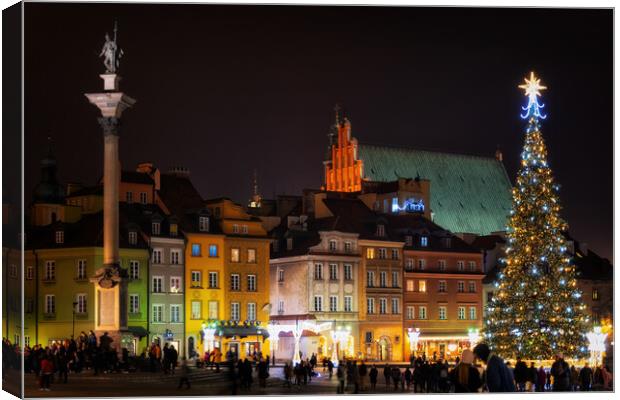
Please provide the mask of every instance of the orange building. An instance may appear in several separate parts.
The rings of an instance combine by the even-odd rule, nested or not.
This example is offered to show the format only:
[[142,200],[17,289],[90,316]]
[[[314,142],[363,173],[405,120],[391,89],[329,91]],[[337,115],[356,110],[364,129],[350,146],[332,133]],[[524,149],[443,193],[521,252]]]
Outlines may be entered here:
[[329,191],[354,192],[361,191],[362,161],[357,159],[357,140],[351,137],[351,124],[345,117],[342,122],[337,114],[335,123],[330,134],[330,145],[328,151],[327,159],[324,163],[325,167],[325,189]]

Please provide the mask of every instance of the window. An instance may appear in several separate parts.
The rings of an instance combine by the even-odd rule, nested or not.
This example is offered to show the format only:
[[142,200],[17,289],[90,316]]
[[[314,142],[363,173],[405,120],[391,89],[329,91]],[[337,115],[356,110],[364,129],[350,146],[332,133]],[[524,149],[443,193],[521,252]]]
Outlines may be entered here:
[[428,245],[428,237],[426,236],[421,236],[420,241],[420,246],[423,247],[427,247]]
[[329,268],[330,280],[338,280],[338,264],[329,264]]
[[257,291],[257,280],[256,275],[252,274],[248,275],[247,276],[247,290],[250,291]]
[[208,232],[209,230],[209,218],[205,216],[200,216],[199,219],[199,231],[204,232]]
[[75,312],[81,314],[83,314],[87,312],[87,299],[86,294],[81,293],[76,295],[76,305]]
[[392,287],[394,288],[398,288],[399,286],[399,272],[397,271],[393,271],[392,274]]
[[242,225],[241,228],[242,228],[241,231],[242,234],[248,234],[249,232],[249,230],[248,225]]
[[193,243],[191,246],[191,255],[195,257],[201,256],[201,245],[196,243]]
[[201,271],[191,271],[191,287],[201,287]]
[[474,261],[469,261],[468,263],[469,271],[474,272],[476,271],[476,262]]
[[128,191],[127,193],[126,191],[126,202],[128,203],[132,203],[133,201],[133,192]]
[[152,313],[152,322],[157,323],[161,323],[163,322],[163,318],[164,306],[160,304],[153,304]]
[[379,248],[378,251],[378,258],[381,259],[387,259],[387,249],[385,248]]
[[470,308],[469,306],[469,319],[471,320],[475,320],[476,318],[476,308],[475,306],[471,306]]
[[399,304],[399,299],[397,298],[392,298],[391,301],[391,310],[392,314],[398,314],[400,313]]
[[175,223],[170,223],[169,228],[170,236],[176,237],[178,234],[178,225]]
[[140,312],[139,294],[130,294],[129,297],[129,313],[131,314],[135,314]]
[[247,263],[256,263],[256,249],[247,249]]
[[414,290],[414,280],[409,279],[409,280],[406,281],[406,290],[409,292],[413,292]]
[[292,250],[293,246],[293,238],[287,238],[286,242],[287,248],[288,251]]
[[352,265],[350,264],[344,264],[343,269],[344,267],[344,280],[352,280],[353,278],[352,269]]
[[398,260],[399,258],[398,249],[391,249],[391,258],[395,260]]
[[374,314],[375,312],[375,299],[373,298],[367,298],[367,314]]
[[147,204],[147,193],[145,192],[140,192],[140,202],[143,204]]
[[215,217],[218,218],[219,218],[221,214],[221,210],[220,207],[215,207],[214,212]]
[[255,321],[256,319],[256,303],[255,303],[252,302],[247,304],[247,320],[251,321]]
[[55,281],[55,261],[46,261],[45,273],[44,280],[49,281]]
[[438,267],[439,271],[445,271],[446,269],[446,261],[444,260],[439,260],[438,263]]
[[426,291],[426,281],[424,280],[419,280],[418,284],[418,288],[419,292],[425,293]]
[[235,233],[239,233],[239,225],[237,224],[233,224],[232,227],[232,232]]
[[347,241],[345,242],[344,243],[344,250],[347,254],[348,253],[352,252],[352,242]]
[[135,231],[129,231],[128,234],[128,241],[130,245],[136,245],[137,243],[137,232]]
[[26,335],[24,337],[24,346],[29,347],[30,347],[30,336]]
[[55,243],[58,244],[63,244],[64,242],[64,231],[60,230],[55,232]]
[[191,302],[191,318],[196,320],[197,319],[202,319],[201,306],[201,301],[197,301],[195,300]]
[[413,306],[407,306],[406,313],[406,319],[410,319],[411,320],[415,318],[415,307]]
[[382,287],[386,287],[387,285],[387,272],[383,271],[381,271],[379,277],[380,277],[379,282],[379,286]]
[[366,332],[365,333],[365,343],[372,343],[373,341],[373,335],[372,331],[368,331]]
[[177,265],[181,263],[181,251],[176,249],[172,249],[174,250],[171,250],[170,257],[171,258],[170,263],[174,265]]
[[181,281],[181,277],[177,276],[172,276],[174,277],[170,277],[170,292],[173,293],[180,293],[182,290]]
[[413,246],[413,237],[410,235],[406,235],[405,238],[405,245],[409,247]]
[[457,268],[459,272],[460,270],[460,272],[464,271],[464,261],[457,261]]
[[458,311],[457,318],[460,320],[464,320],[465,318],[465,307],[458,307]]
[[25,313],[33,313],[34,311],[34,299],[32,298],[25,298],[24,305],[25,303]]
[[26,278],[27,280],[31,280],[34,279],[34,267],[32,266],[27,266],[26,269]]
[[209,247],[209,257],[215,258],[213,257],[218,257],[218,249],[217,245],[213,244],[210,244]]
[[139,261],[135,260],[130,260],[129,265],[129,277],[131,280],[135,280],[139,279]]
[[371,288],[374,287],[374,282],[375,280],[374,275],[374,271],[367,271],[367,287]]
[[379,313],[382,314],[386,314],[387,312],[387,299],[385,298],[380,298],[379,301]]
[[162,293],[163,291],[163,277],[159,276],[154,276],[152,279],[152,292],[155,293]]
[[55,295],[51,294],[49,294],[45,296],[45,313],[48,314],[55,314]]
[[329,243],[329,251],[333,252],[337,251],[337,241],[335,240],[330,240]]
[[231,290],[234,291],[239,291],[240,289],[240,278],[239,274],[231,274]]
[[76,278],[81,280],[86,279],[87,275],[86,268],[86,260],[82,259],[78,260]]
[[384,237],[385,235],[385,226],[383,224],[379,224],[378,226],[377,224],[377,234],[375,234],[379,237]]
[[594,301],[598,301],[599,299],[599,293],[598,289],[592,289],[592,300]]
[[465,287],[464,281],[458,281],[457,284],[457,292],[462,293],[464,292],[464,285]]
[[414,267],[414,260],[412,259],[406,259],[405,265],[405,269],[409,271],[413,271]]
[[155,235],[160,235],[161,229],[161,223],[159,222],[153,222],[152,225],[152,234]]
[[336,312],[338,308],[338,297],[336,296],[330,296],[329,299],[329,308],[330,312]]
[[209,272],[209,288],[218,288],[218,273],[216,272]]
[[173,323],[180,323],[181,321],[181,306],[177,304],[172,304],[174,305],[170,305],[170,322]]
[[219,317],[219,311],[218,302],[213,300],[208,302],[208,319],[213,320],[217,320]]
[[476,282],[474,281],[469,281],[468,286],[468,291],[471,293],[475,293],[476,291]]
[[440,306],[439,309],[439,319],[441,320],[445,320],[446,318],[446,307],[444,306]]
[[240,249],[238,248],[231,248],[231,262],[235,262],[236,263],[240,262]]
[[418,259],[418,269],[420,270],[424,270],[426,266],[426,260],[424,259]]
[[418,310],[419,319],[426,319],[427,317],[427,312],[426,306],[419,306],[419,312]]
[[351,312],[352,310],[352,296],[344,296],[344,311],[347,312]]
[[444,248],[451,248],[451,238],[449,237],[442,239],[442,243]]
[[279,300],[278,303],[278,312],[279,314],[283,314],[284,312],[284,302],[283,300]]
[[314,311],[322,311],[322,296],[314,296]]
[[314,269],[314,279],[317,280],[321,280],[323,279],[322,268],[322,264],[315,264]]
[[375,248],[367,248],[366,254],[366,258],[369,259],[374,259],[374,254],[375,256],[374,249]]
[[162,250],[158,249],[154,249],[156,250],[153,250],[152,259],[154,264],[161,264],[162,262]]
[[446,292],[447,286],[447,285],[446,281],[439,281],[438,286],[438,291],[442,293]]
[[284,271],[283,269],[279,269],[278,272],[278,282],[284,282]]

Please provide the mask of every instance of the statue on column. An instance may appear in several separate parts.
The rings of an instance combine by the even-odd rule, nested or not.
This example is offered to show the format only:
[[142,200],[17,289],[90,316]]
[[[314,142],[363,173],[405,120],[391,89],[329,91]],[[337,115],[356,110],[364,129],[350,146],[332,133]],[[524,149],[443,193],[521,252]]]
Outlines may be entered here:
[[110,39],[110,37],[108,33],[105,34],[105,42],[99,56],[104,58],[103,62],[106,69],[106,74],[115,74],[120,64],[120,58],[122,57],[123,53],[122,49],[119,49],[117,45],[117,25],[115,21],[114,32],[114,40]]

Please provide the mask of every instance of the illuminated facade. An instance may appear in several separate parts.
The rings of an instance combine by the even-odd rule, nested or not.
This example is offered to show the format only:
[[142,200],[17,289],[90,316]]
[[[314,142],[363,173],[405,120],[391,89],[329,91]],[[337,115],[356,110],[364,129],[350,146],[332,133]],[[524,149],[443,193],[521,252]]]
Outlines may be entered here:
[[329,134],[330,144],[328,151],[328,158],[324,161],[325,185],[325,189],[329,191],[352,192],[357,192],[361,191],[362,169],[362,161],[357,158],[357,140],[351,136],[351,124],[349,120],[345,118],[341,119],[337,113],[335,124]]

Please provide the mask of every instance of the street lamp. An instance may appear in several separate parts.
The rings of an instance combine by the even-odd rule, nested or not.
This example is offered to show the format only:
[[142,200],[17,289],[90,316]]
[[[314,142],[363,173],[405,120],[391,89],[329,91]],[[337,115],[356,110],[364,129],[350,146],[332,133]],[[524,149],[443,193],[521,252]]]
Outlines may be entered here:
[[411,355],[415,357],[415,352],[416,352],[419,340],[420,330],[419,328],[408,328],[408,332],[407,333],[409,338]]
[[586,334],[586,336],[589,342],[588,348],[590,352],[590,358],[593,365],[600,365],[602,362],[602,356],[605,351],[605,341],[607,334],[602,332],[601,326],[595,326],[593,331]]
[[279,325],[276,321],[269,321],[267,328],[269,334],[269,338],[272,344],[272,365],[275,365],[275,353],[278,348],[279,338],[279,334],[281,329]]
[[78,304],[79,303],[74,301],[73,303],[72,322],[72,339],[76,338],[75,337],[75,321],[76,307]]

